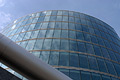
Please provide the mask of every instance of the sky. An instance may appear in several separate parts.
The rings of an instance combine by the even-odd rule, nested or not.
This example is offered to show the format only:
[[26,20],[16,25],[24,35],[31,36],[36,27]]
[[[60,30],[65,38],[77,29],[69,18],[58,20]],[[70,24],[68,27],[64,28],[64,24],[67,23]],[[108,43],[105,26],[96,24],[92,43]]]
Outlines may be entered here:
[[37,12],[47,10],[68,10],[75,11],[87,14],[95,17],[103,21],[113,27],[119,36],[120,36],[120,0],[0,0],[0,31],[10,23],[16,19],[21,17],[25,15]]

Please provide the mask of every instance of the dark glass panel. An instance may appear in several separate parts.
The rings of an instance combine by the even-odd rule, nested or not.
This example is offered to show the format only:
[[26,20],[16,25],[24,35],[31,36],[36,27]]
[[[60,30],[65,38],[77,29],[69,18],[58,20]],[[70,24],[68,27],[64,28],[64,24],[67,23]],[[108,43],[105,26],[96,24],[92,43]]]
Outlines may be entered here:
[[102,56],[101,50],[99,46],[94,45],[93,44],[94,48],[95,55],[100,56]]
[[61,69],[60,67],[59,71],[60,71],[66,75],[69,76],[69,70],[67,69],[62,69],[64,68]]
[[48,63],[50,51],[42,51],[40,55],[40,59],[46,63]]
[[79,58],[80,62],[79,60],[80,63],[80,67],[83,68],[89,68],[88,59],[86,55],[83,55],[79,54]]
[[37,39],[35,45],[34,46],[34,50],[41,50],[43,42],[43,39]]
[[61,43],[60,50],[69,50],[69,40],[65,40],[61,39]]
[[69,53],[65,52],[60,52],[59,63],[60,66],[69,66]]
[[100,74],[92,73],[92,80],[102,80],[101,77],[101,75]]
[[107,72],[107,70],[104,60],[97,58],[98,66],[99,66],[99,70],[102,72]]
[[51,51],[50,55],[49,64],[52,65],[58,65],[59,56],[59,52],[57,52]]
[[77,42],[75,41],[70,40],[69,44],[70,48],[69,50],[74,51],[78,51]]
[[70,66],[75,67],[79,67],[79,63],[78,54],[76,53],[70,53]]
[[116,73],[113,65],[110,61],[106,61],[107,68],[109,73],[115,75],[116,75]]
[[83,42],[79,42],[78,40],[78,51],[81,52],[86,52],[86,50],[85,43]]
[[46,50],[50,50],[51,48],[51,43],[52,39],[45,39],[44,41],[43,48],[41,49]]
[[102,75],[102,80],[110,80],[112,79],[108,76]]
[[54,50],[59,50],[60,44],[60,39],[53,39],[51,49]]
[[61,34],[61,38],[68,38],[68,30],[62,30]]
[[87,51],[85,52],[92,54],[96,54],[94,52],[93,45],[88,43],[86,43],[86,49]]
[[81,71],[81,80],[91,80],[91,76],[89,72],[87,72]]
[[98,66],[96,60],[96,58],[88,56],[90,69],[97,70],[98,70]]
[[74,80],[80,80],[80,71],[74,70],[70,70],[70,76],[69,74],[70,78],[72,78]]
[[106,58],[110,58],[108,52],[106,48],[101,47],[102,52],[104,57]]
[[84,37],[82,32],[78,32],[77,30],[76,35],[76,39],[83,40],[84,40]]

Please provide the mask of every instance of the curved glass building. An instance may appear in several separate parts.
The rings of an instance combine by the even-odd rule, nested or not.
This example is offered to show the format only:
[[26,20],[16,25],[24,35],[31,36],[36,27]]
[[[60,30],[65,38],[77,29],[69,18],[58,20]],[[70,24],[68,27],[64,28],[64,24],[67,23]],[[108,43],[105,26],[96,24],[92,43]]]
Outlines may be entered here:
[[45,62],[51,65],[55,68],[72,78],[74,80],[120,80],[120,40],[118,36],[112,27],[100,20],[94,17],[81,13],[72,11],[62,10],[51,10],[47,11],[43,11],[31,14],[23,17],[16,20],[12,23],[7,26],[2,33],[24,48]]

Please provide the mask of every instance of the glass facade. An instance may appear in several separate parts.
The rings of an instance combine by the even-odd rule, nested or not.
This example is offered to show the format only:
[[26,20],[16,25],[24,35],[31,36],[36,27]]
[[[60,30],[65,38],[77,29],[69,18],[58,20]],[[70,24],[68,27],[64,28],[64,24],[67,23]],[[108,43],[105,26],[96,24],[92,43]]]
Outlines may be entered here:
[[[47,11],[43,11],[27,15],[14,21],[14,22],[10,24],[4,29],[3,34],[5,35],[22,47],[29,51],[31,53],[38,57],[45,62],[51,65],[57,69],[73,79],[74,80],[119,80],[120,78],[120,40],[118,36],[112,27],[100,20],[91,16],[81,13],[72,11],[60,10],[51,10]],[[22,79],[25,80],[27,79]]]

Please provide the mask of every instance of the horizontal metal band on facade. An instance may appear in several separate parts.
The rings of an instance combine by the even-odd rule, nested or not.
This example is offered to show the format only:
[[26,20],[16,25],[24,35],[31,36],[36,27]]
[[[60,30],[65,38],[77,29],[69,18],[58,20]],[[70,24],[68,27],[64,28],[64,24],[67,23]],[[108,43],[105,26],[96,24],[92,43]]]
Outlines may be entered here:
[[75,53],[82,54],[90,56],[94,56],[95,57],[100,58],[111,61],[115,63],[120,64],[120,63],[110,59],[99,56],[95,55],[82,52],[73,51],[65,50],[29,50],[29,52],[35,52],[46,51],[50,51],[63,52]]
[[[42,22],[37,22],[37,23],[43,23],[43,22],[67,22],[68,23],[68,21],[42,21]],[[86,26],[94,28],[104,32],[103,30],[101,30],[95,27],[92,27],[92,26],[86,25]],[[69,22],[70,23],[80,24],[81,23]],[[108,32],[105,32],[106,33],[114,37],[113,35],[110,34]],[[31,24],[36,24],[36,23],[31,23]],[[113,33],[117,34],[116,33],[112,31]],[[85,24],[81,24],[81,25],[85,25]],[[103,26],[103,25],[99,24],[100,25]],[[27,20],[25,20],[26,22]],[[25,25],[23,25],[24,27]],[[96,22],[93,22],[96,23]],[[13,30],[15,30],[13,29]],[[111,31],[111,30],[109,29]],[[28,19],[29,20],[29,19]],[[24,21],[24,20],[23,21]],[[22,21],[21,22],[22,22]],[[98,24],[98,23],[97,23]],[[30,25],[30,24],[29,24]],[[21,26],[20,26],[21,27]],[[19,27],[18,27],[19,28]],[[16,28],[15,28],[16,29]],[[11,30],[10,30],[11,31]]]
[[90,42],[81,40],[68,38],[56,38],[53,37],[49,38],[37,38],[29,39],[18,41],[16,41],[16,43],[26,41],[39,39],[60,39],[71,40],[83,42],[88,43],[102,47],[103,47],[112,51],[116,53],[120,54],[120,53],[117,52],[112,49],[106,47],[101,45]]
[[119,78],[120,80],[120,77],[118,77],[114,75],[107,73],[102,72],[94,70],[87,69],[83,68],[72,67],[62,66],[54,66],[52,67],[58,68],[71,69],[79,70],[91,72],[97,73],[110,76],[112,77]]
[[90,33],[83,31],[70,29],[57,28],[45,28],[43,29],[38,29],[26,31],[18,33],[17,33],[13,35],[7,36],[9,37],[22,33],[34,31],[41,30],[68,30],[80,32],[85,33],[96,36],[103,39],[107,40],[115,44],[116,46],[117,44],[120,48],[120,45],[119,45],[112,41],[106,38],[99,36],[95,34]]

